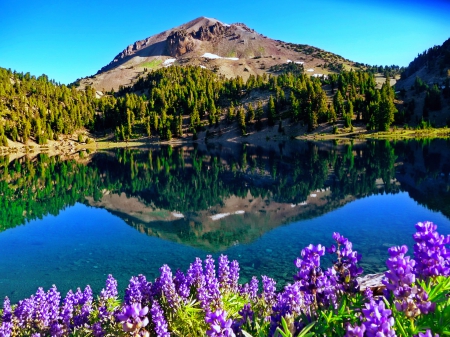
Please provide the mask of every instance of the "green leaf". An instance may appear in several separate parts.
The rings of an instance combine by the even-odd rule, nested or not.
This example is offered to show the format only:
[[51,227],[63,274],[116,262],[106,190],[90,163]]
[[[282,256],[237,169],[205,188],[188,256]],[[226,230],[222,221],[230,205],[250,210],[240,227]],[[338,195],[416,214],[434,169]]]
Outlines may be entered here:
[[289,329],[287,325],[287,323],[284,317],[282,317],[282,325],[285,332],[288,331],[289,331]]
[[253,337],[253,336],[244,330],[241,330],[241,331],[244,336],[245,337]]
[[311,322],[313,323],[308,324],[301,332],[298,336],[299,337],[305,337],[314,336],[314,333],[308,333],[313,327],[314,326],[316,322]]

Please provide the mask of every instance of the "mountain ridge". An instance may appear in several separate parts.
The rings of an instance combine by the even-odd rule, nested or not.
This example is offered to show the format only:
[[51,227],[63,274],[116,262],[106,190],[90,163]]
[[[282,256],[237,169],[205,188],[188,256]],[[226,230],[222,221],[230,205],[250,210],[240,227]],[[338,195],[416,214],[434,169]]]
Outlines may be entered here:
[[229,78],[240,76],[245,80],[251,75],[260,75],[270,72],[275,67],[291,62],[296,62],[304,65],[312,75],[322,76],[331,72],[335,72],[336,67],[353,67],[354,63],[340,56],[312,46],[289,43],[269,38],[242,23],[227,24],[213,18],[199,17],[186,23],[135,42],[129,45],[114,57],[112,61],[103,67],[94,75],[78,81],[81,87],[91,86],[99,90],[117,89],[121,86],[128,86],[134,84],[145,72],[174,64],[198,66],[212,70]]

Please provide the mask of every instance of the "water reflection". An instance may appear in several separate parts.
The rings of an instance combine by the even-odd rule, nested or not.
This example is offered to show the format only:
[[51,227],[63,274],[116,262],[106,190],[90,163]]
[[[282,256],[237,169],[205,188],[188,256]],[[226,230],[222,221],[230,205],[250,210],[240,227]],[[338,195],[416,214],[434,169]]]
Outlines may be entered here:
[[[331,244],[331,233],[338,230],[351,239],[363,256],[362,264],[367,273],[383,270],[387,247],[401,243],[412,244],[410,236],[415,222],[425,220],[437,221],[441,233],[450,233],[449,185],[450,149],[447,141],[438,140],[431,142],[375,142],[346,144],[294,142],[268,151],[248,145],[238,145],[228,148],[217,145],[155,148],[147,150],[117,150],[70,160],[45,155],[14,160],[0,157],[0,227],[5,232],[0,234],[0,275],[0,296],[25,297],[38,286],[62,285],[62,289],[90,284],[97,290],[101,288],[107,273],[112,273],[121,280],[123,289],[131,275],[142,273],[155,277],[161,264],[167,263],[173,268],[186,268],[195,256],[223,252],[240,261],[244,280],[255,274],[266,274],[288,283],[294,272],[293,261],[302,247],[310,243]],[[33,226],[22,227],[20,231],[9,229],[31,221]],[[16,290],[23,280],[28,284],[21,292]],[[48,261],[45,269],[42,260]],[[129,225],[122,228],[123,221]]]
[[164,147],[147,151],[122,149],[111,152],[96,154],[86,161],[66,160],[41,154],[35,159],[23,158],[9,162],[8,157],[0,157],[1,180],[0,185],[0,223],[3,230],[49,214],[57,214],[62,209],[77,202],[106,209],[122,218],[130,225],[147,234],[210,250],[222,250],[235,244],[251,242],[269,230],[289,222],[316,217],[340,207],[350,201],[374,194],[408,192],[415,200],[431,209],[450,215],[449,190],[450,153],[447,140],[435,140],[430,144],[416,141],[392,143],[385,141],[372,141],[368,143],[336,145],[329,143],[296,143],[295,148],[268,151],[247,145],[225,148],[218,146],[202,149],[195,146],[185,147]]

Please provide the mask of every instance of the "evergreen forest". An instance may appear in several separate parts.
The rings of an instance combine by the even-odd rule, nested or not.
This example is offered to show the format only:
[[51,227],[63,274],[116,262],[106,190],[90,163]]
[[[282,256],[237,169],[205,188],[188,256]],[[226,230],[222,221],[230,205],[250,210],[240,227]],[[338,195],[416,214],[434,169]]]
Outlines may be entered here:
[[[236,124],[244,135],[250,132],[258,132],[264,127],[280,124],[284,119],[302,126],[307,125],[308,131],[314,130],[319,123],[335,123],[339,120],[344,120],[345,127],[350,127],[355,122],[365,123],[369,130],[387,130],[395,120],[396,107],[394,103],[394,92],[387,82],[378,90],[373,73],[369,71],[343,71],[338,74],[332,74],[327,78],[315,78],[304,74],[302,65],[295,65],[276,75],[251,76],[245,81],[240,77],[228,79],[209,70],[191,66],[173,66],[153,71],[142,77],[132,87],[121,87],[119,91],[98,97],[95,90],[89,87],[79,91],[75,85],[69,86],[61,85],[43,75],[38,77],[0,68],[0,137],[1,145],[7,146],[7,139],[25,143],[30,139],[42,144],[83,128],[98,134],[113,133],[118,141],[154,135],[166,140],[190,134],[195,138],[198,131],[220,126],[219,123]],[[265,94],[266,100],[248,101],[253,92]]]

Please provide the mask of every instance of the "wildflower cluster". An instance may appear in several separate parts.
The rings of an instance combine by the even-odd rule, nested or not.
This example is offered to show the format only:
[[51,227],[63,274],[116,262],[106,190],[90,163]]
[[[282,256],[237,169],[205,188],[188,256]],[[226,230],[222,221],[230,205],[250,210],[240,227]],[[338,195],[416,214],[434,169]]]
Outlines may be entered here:
[[[292,282],[277,292],[275,280],[267,276],[254,277],[246,284],[239,284],[239,264],[222,254],[218,259],[218,266],[211,255],[203,261],[198,257],[184,273],[178,269],[175,273],[166,264],[160,268],[160,276],[151,283],[142,275],[132,277],[126,289],[123,301],[119,300],[116,280],[109,274],[105,287],[95,300],[89,285],[83,290],[69,291],[63,300],[55,285],[46,292],[41,288],[32,296],[12,306],[7,297],[0,312],[0,337],[39,336],[93,336],[97,337],[118,336],[213,336],[217,337],[264,336],[334,336],[346,337],[399,336],[435,337],[449,335],[450,319],[448,315],[450,304],[450,257],[448,249],[450,238],[439,235],[434,224],[427,222],[416,224],[414,258],[407,256],[407,246],[390,248],[384,282],[385,287],[384,296],[374,295],[369,287],[360,293],[357,278],[363,271],[358,265],[362,257],[353,249],[350,241],[338,233],[332,234],[336,244],[328,248],[321,245],[310,245],[304,248],[295,263],[297,270]],[[325,270],[322,266],[321,259],[328,254],[333,258],[333,265]]]

